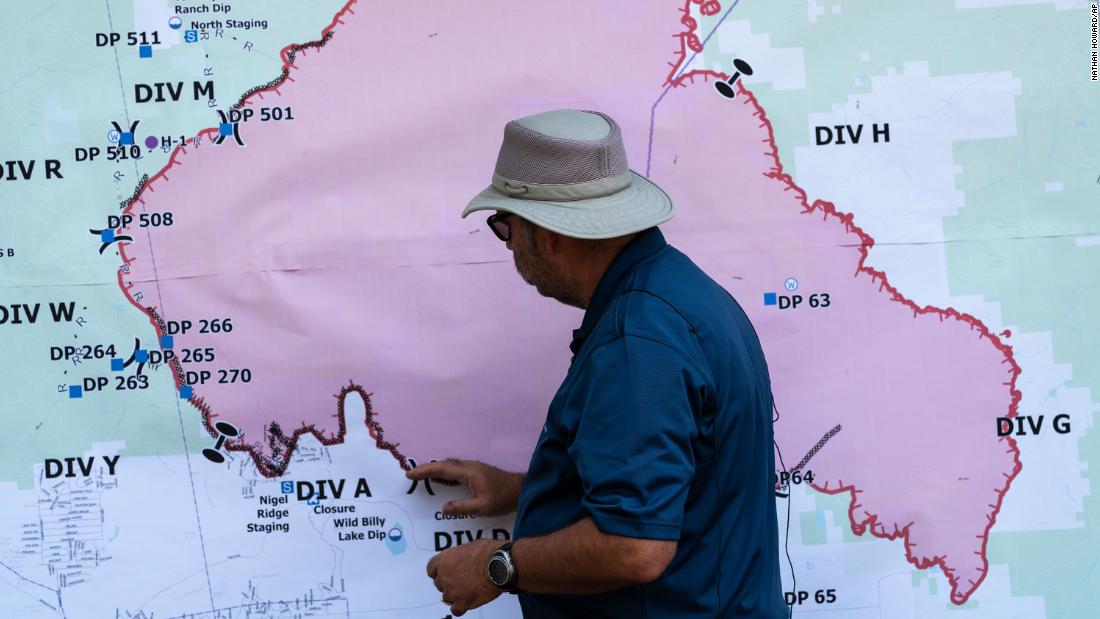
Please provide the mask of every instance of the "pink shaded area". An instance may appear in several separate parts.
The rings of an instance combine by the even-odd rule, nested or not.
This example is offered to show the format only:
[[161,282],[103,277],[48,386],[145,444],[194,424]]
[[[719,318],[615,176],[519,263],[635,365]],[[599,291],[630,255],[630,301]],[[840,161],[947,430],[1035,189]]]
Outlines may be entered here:
[[[151,182],[132,209],[173,210],[175,226],[132,230],[137,240],[124,249],[129,271],[120,274],[125,291],[169,320],[231,317],[232,333],[178,335],[175,349],[214,346],[215,361],[181,364],[184,372],[249,367],[250,384],[195,384],[195,403],[211,418],[227,418],[247,433],[233,448],[251,449],[261,470],[272,476],[285,468],[287,451],[274,452],[265,437],[273,421],[287,434],[310,430],[330,444],[342,440],[335,396],[351,381],[370,391],[378,420],[403,454],[416,458],[476,457],[515,469],[524,469],[549,400],[568,363],[567,342],[581,314],[539,297],[514,274],[509,253],[486,231],[481,218],[455,219],[465,200],[486,185],[506,119],[557,107],[601,109],[619,120],[634,169],[644,167],[651,105],[660,93],[674,52],[698,40],[681,6],[646,3],[499,3],[473,16],[458,3],[441,3],[426,12],[409,3],[357,4],[323,49],[300,52],[287,82],[247,100],[252,107],[291,106],[296,120],[242,125],[247,147],[205,145],[174,153],[169,169]],[[776,429],[787,466],[792,466],[836,423],[844,428],[809,463],[821,491],[852,493],[852,530],[905,540],[907,557],[920,568],[938,564],[952,583],[952,602],[964,602],[986,575],[985,542],[1002,497],[1019,466],[1014,442],[996,438],[995,418],[1015,410],[1015,367],[1008,348],[973,317],[913,305],[889,286],[884,275],[861,267],[871,240],[829,203],[806,204],[805,195],[781,172],[769,126],[755,100],[744,90],[732,103],[714,93],[707,73],[693,72],[664,99],[657,116],[652,176],[675,197],[680,215],[665,227],[669,237],[740,299],[762,334],[782,415]],[[761,305],[763,292],[779,291],[786,276],[798,277],[801,293],[828,292],[831,307],[781,311]],[[671,36],[680,21],[689,29]]]
[[[504,122],[514,117],[563,106],[605,109],[629,131],[630,161],[644,167],[649,104],[659,95],[677,39],[671,36],[680,13],[675,4],[642,8],[628,2],[576,2],[523,6],[504,1],[482,9],[477,20],[459,3],[445,3],[426,11],[401,3],[354,5],[323,48],[298,51],[286,82],[248,99],[247,106],[291,106],[295,121],[245,123],[239,128],[247,146],[212,145],[208,129],[200,146],[178,151],[164,174],[151,182],[133,208],[174,212],[172,228],[130,230],[137,240],[124,249],[130,263],[124,286],[167,320],[231,317],[235,329],[229,333],[176,335],[176,349],[214,346],[215,361],[180,364],[185,373],[250,368],[250,384],[194,384],[195,403],[212,417],[227,419],[247,432],[237,448],[252,447],[263,472],[274,475],[285,467],[287,453],[274,454],[266,434],[274,421],[285,436],[307,428],[328,443],[340,441],[332,396],[351,380],[371,392],[377,417],[405,454],[418,459],[448,456],[484,458],[513,469],[525,469],[547,406],[569,363],[568,344],[581,312],[541,298],[514,273],[510,253],[487,231],[482,214],[464,222],[457,217],[465,203],[489,182]],[[512,27],[520,17],[540,28]]]

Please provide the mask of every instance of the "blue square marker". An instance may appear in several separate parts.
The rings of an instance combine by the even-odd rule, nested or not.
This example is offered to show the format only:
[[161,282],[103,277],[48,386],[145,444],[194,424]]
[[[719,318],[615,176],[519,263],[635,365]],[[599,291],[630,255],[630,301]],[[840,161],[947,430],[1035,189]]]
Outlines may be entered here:
[[135,360],[140,363],[148,362],[149,356],[149,351],[145,349],[138,349],[135,353]]
[[134,145],[134,137],[132,132],[121,132],[119,135],[118,145]]
[[192,386],[188,385],[180,386],[179,393],[181,399],[190,399],[193,394],[193,390]]
[[82,398],[82,387],[78,385],[69,385],[69,395],[70,399]]
[[764,293],[764,305],[767,306],[777,305],[777,293],[773,292]]
[[162,348],[168,349],[173,348],[174,344],[174,337],[170,335],[164,335],[160,337],[160,344]]
[[125,363],[123,359],[117,358],[111,358],[111,370],[116,372],[125,370]]
[[282,481],[280,484],[281,493],[286,494],[290,494],[294,492],[294,481]]
[[185,42],[189,43],[193,43],[198,41],[198,30],[192,30],[194,29],[184,31],[184,38]]
[[219,136],[229,136],[233,135],[233,127],[232,123],[220,123],[219,130]]
[[139,48],[139,58],[151,58],[153,54],[153,50],[151,45],[140,45]]
[[106,229],[101,231],[100,235],[102,243],[112,243],[115,239],[115,233],[113,229]]

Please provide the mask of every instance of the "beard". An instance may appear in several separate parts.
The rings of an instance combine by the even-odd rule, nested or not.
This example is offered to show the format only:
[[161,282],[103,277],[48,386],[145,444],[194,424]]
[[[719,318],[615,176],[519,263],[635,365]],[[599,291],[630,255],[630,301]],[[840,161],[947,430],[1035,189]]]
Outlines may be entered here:
[[541,253],[534,239],[534,232],[529,226],[523,226],[517,243],[514,243],[513,256],[516,270],[526,283],[535,287],[541,295],[575,307],[582,307],[576,291],[580,287],[563,273],[552,266]]

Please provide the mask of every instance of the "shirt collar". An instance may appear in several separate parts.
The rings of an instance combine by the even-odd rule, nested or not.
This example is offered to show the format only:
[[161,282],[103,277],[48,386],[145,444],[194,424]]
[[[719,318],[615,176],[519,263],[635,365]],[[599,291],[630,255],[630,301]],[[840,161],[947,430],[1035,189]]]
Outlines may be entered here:
[[626,275],[630,272],[642,261],[654,255],[667,245],[662,232],[655,226],[640,233],[625,246],[613,260],[601,278],[587,307],[580,327],[573,331],[573,339],[569,347],[575,356],[583,344],[620,290]]

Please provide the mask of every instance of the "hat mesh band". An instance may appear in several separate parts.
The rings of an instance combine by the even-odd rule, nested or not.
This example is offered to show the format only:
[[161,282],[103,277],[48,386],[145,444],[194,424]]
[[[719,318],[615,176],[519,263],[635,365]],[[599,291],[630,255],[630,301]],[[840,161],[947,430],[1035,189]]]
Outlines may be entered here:
[[616,123],[604,114],[597,113],[607,121],[611,127],[609,134],[600,140],[573,140],[550,136],[533,131],[514,121],[505,124],[504,138],[496,165],[496,174],[502,177],[529,183],[553,185],[575,184],[628,173],[628,168],[620,130]]

